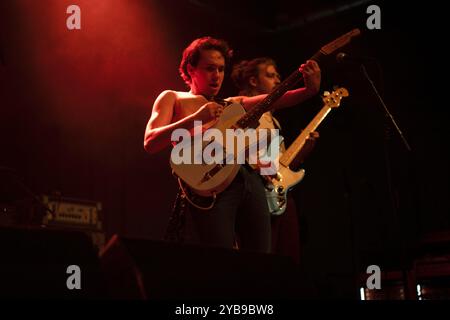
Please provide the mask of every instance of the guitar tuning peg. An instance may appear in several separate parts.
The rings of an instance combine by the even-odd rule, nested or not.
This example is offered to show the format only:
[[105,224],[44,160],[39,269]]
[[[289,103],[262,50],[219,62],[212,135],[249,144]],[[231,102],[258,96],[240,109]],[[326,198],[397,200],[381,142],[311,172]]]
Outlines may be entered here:
[[328,96],[330,95],[330,92],[328,91],[324,91],[323,96],[327,97]]

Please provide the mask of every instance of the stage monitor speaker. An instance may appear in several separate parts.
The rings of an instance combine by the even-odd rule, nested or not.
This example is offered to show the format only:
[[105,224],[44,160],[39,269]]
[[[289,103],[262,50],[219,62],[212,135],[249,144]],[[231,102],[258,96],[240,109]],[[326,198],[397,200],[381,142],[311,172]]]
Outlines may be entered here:
[[98,256],[95,251],[91,240],[85,233],[76,231],[50,230],[38,227],[0,227],[0,250],[1,254],[0,271],[0,297],[9,298],[81,299],[100,298],[104,297],[103,282],[100,272]]
[[298,297],[298,267],[290,258],[276,255],[245,252],[235,250],[174,243],[144,239],[120,237],[115,235],[108,243],[100,255],[100,264],[107,283],[107,290],[111,298],[128,299],[168,300],[217,299],[281,299]]

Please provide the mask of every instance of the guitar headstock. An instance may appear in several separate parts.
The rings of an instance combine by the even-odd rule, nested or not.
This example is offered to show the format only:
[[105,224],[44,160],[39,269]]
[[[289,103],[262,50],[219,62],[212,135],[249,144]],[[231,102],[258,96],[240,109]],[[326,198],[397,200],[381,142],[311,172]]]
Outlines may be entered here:
[[332,53],[338,49],[349,43],[353,37],[355,37],[361,34],[361,31],[357,28],[339,37],[333,41],[328,44],[324,46],[320,49],[320,52],[325,55],[328,55]]
[[325,105],[331,108],[335,108],[339,107],[342,97],[346,97],[350,95],[347,89],[343,87],[336,89],[330,93],[330,92],[325,91],[322,99]]

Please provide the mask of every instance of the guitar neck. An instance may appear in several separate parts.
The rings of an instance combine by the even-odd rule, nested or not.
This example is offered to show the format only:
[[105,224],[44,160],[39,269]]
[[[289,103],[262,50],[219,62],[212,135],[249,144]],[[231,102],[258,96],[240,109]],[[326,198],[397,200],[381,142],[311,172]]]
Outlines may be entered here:
[[296,157],[305,144],[307,140],[311,133],[311,132],[315,131],[320,124],[325,118],[327,116],[331,109],[329,106],[324,106],[308,125],[296,139],[283,154],[279,161],[284,166],[288,167],[291,163]]
[[[258,125],[258,121],[265,112],[272,110],[275,102],[285,94],[285,93],[302,79],[302,73],[297,69],[259,103],[242,117],[237,121],[237,127],[242,128],[254,127],[255,129]],[[320,49],[310,60],[314,60],[318,63],[325,54]]]
[[[249,111],[241,118],[237,121],[234,127],[238,127],[244,129],[250,127],[256,128],[258,125],[258,121],[264,113],[273,109],[273,104],[300,80],[302,79],[302,73],[297,69],[287,78],[273,91],[269,94],[257,105]],[[353,30],[341,36],[324,46],[312,56],[309,60],[314,60],[319,63],[322,58],[329,55],[349,42],[353,37],[357,36],[361,33],[359,29],[353,29]]]
[[274,90],[269,94],[259,103],[242,117],[236,123],[239,128],[245,128],[252,127],[256,128],[258,125],[258,121],[264,113],[272,109],[274,102],[277,100],[292,87],[302,78],[302,74],[297,70],[287,78]]

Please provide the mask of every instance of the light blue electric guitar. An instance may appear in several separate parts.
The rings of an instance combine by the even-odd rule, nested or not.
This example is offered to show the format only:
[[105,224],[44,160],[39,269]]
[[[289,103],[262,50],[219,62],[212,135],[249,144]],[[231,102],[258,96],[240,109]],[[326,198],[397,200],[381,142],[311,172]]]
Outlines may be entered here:
[[303,178],[305,174],[305,170],[301,169],[298,171],[293,171],[288,167],[305,146],[306,141],[312,132],[315,131],[331,110],[333,108],[339,107],[342,97],[347,97],[349,94],[347,89],[343,88],[338,88],[331,93],[325,92],[322,98],[324,105],[320,111],[283,154],[279,157],[279,168],[277,174],[273,176],[263,176],[266,181],[266,195],[270,212],[274,215],[280,215],[285,212],[287,203],[287,192],[300,182]]

